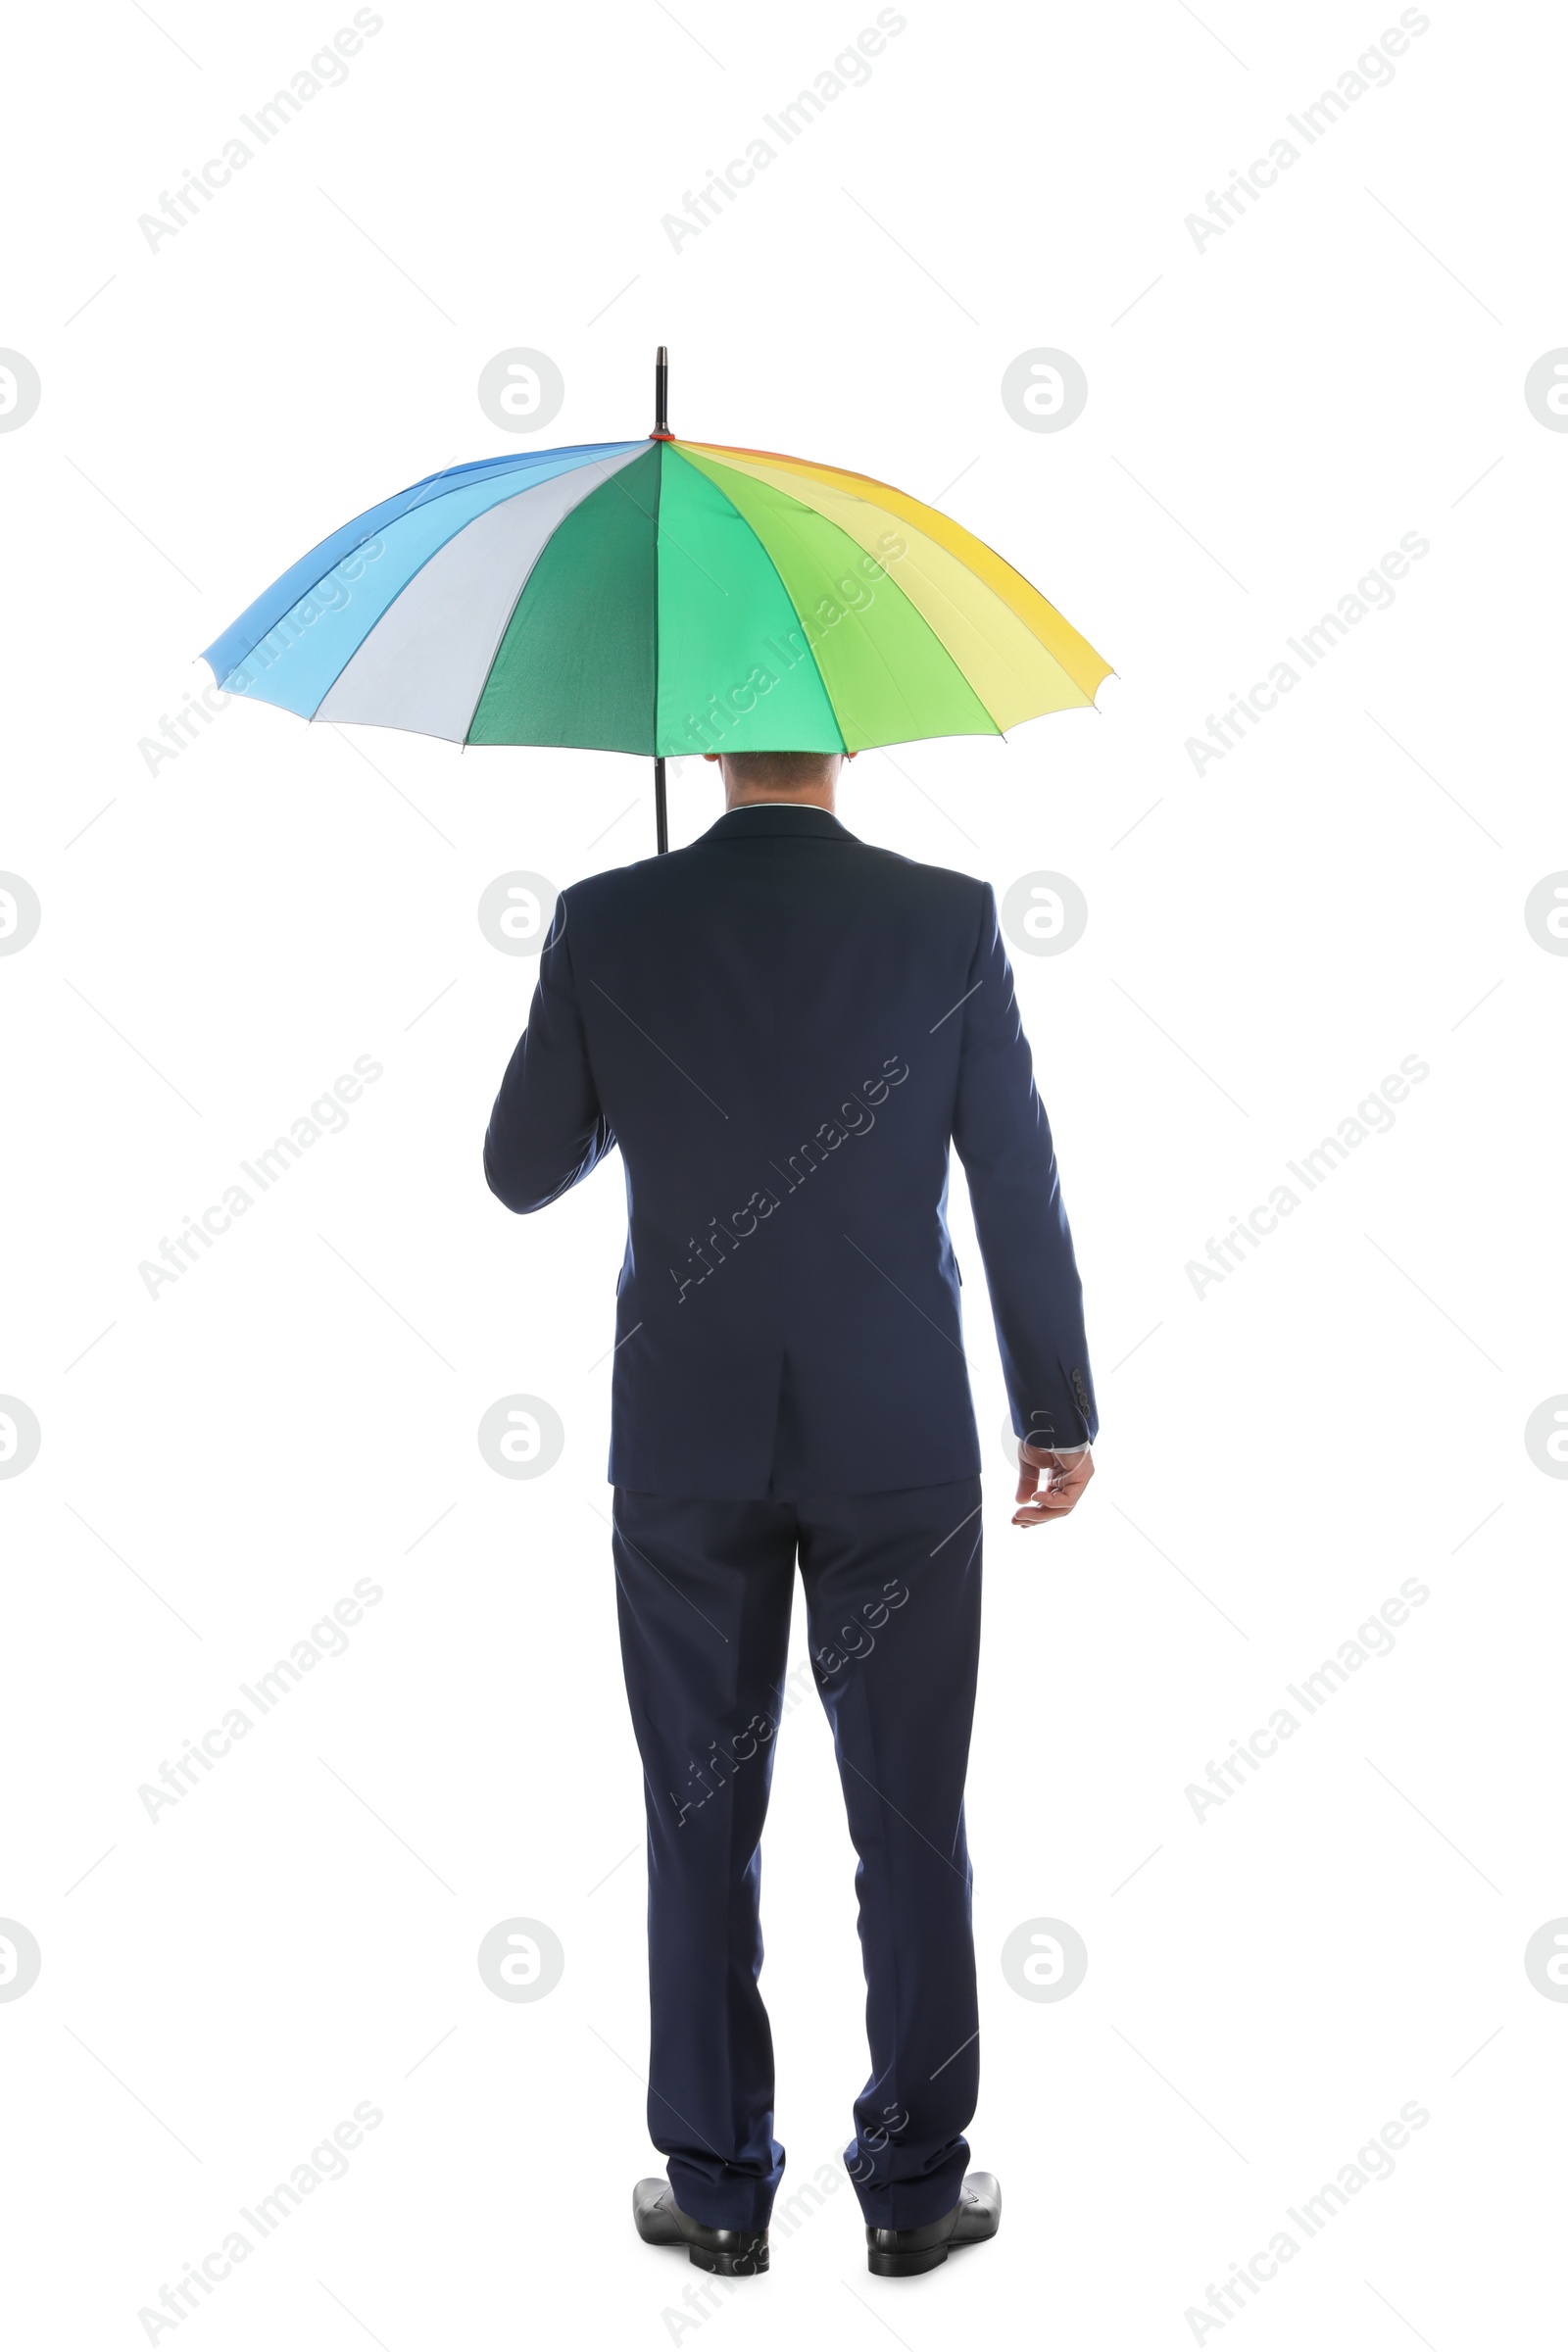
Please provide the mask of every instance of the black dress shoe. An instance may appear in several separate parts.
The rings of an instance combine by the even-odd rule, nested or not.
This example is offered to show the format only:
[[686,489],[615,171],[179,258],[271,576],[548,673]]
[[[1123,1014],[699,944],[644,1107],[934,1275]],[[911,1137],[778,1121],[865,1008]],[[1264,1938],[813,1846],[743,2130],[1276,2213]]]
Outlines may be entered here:
[[740,2230],[710,2228],[678,2209],[668,2180],[655,2177],[640,2180],[633,2189],[633,2216],[638,2234],[648,2244],[672,2247],[685,2246],[692,2264],[720,2277],[747,2277],[769,2271],[768,2230]]
[[930,2271],[946,2261],[952,2246],[981,2242],[995,2235],[1000,2225],[1001,2195],[999,2180],[988,2173],[976,2172],[965,2176],[959,2203],[938,2221],[920,2228],[901,2230],[867,2227],[868,2270],[878,2277],[907,2277]]

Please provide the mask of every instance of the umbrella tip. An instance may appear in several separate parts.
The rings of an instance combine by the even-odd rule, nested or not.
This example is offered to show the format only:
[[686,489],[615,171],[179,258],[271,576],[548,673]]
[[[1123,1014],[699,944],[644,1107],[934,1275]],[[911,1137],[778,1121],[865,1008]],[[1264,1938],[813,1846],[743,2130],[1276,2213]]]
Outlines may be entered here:
[[656,356],[655,388],[656,421],[652,437],[658,439],[670,439],[667,426],[667,347],[659,345]]

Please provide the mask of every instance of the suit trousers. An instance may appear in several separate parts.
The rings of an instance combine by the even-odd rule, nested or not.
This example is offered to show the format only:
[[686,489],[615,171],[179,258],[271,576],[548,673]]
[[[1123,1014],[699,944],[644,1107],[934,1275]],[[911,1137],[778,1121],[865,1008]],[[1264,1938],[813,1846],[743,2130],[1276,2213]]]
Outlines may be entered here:
[[963,1796],[977,1675],[981,1591],[980,1479],[974,1477],[931,1487],[806,1499],[692,1499],[615,1489],[613,1549],[625,1682],[646,1783],[651,2018],[648,2122],[681,2210],[712,2227],[755,2230],[766,2225],[786,2158],[774,2134],[773,2048],[760,1989],[760,1851],[784,1693],[795,1565],[803,1574],[812,1673],[832,1730],[857,1868],[870,2066],[844,2159],[869,2225],[921,2228],[958,2203],[978,2084],[978,2019]]

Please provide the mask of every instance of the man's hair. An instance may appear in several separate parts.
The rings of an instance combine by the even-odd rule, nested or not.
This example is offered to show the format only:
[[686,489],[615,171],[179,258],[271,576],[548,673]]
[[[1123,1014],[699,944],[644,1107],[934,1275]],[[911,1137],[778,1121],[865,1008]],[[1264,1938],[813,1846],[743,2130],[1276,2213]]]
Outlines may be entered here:
[[769,786],[793,789],[826,782],[830,763],[838,759],[838,753],[796,751],[759,751],[723,754],[724,769],[739,783],[752,788]]

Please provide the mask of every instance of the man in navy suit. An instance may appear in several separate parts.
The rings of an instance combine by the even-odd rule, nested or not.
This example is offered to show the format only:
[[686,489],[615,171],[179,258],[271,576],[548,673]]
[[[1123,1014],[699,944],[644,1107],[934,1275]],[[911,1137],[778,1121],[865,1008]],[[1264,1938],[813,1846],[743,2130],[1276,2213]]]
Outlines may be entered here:
[[518,1213],[546,1207],[619,1145],[629,1232],[618,1287],[610,1474],[624,1677],[646,1780],[652,2023],[648,2125],[669,2174],[634,2191],[638,2230],[725,2276],[766,2269],[768,2217],[785,2157],[773,2134],[773,2047],[760,1992],[760,1862],[798,1559],[814,1675],[831,1724],[855,1847],[871,2065],[845,2160],[864,2213],[872,2273],[892,2277],[935,2268],[952,2246],[995,2233],[1001,2195],[991,2176],[964,2173],[978,2082],[978,2025],[963,1798],[981,1621],[981,1464],[946,1204],[953,1147],[967,1178],[1019,1454],[1016,1526],[1040,1526],[1070,1511],[1089,1481],[1098,1424],[1071,1237],[990,886],[861,843],[833,816],[838,754],[725,755],[726,814],[687,849],[581,881],[561,895],[530,1012],[493,1109],[483,1158],[490,1189]]

